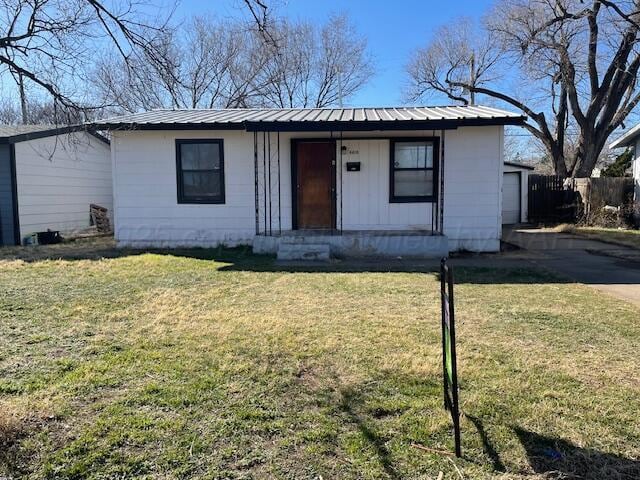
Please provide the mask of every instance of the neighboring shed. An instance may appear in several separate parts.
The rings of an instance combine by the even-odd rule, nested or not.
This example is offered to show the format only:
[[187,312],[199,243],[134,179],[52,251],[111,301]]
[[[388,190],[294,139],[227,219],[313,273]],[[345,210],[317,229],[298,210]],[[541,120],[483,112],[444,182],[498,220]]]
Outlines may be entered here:
[[108,141],[103,137],[90,133],[80,126],[59,127],[43,125],[29,125],[11,126],[0,126],[0,245],[19,245],[25,237],[35,232],[54,230],[67,232],[85,228],[90,225],[90,204],[98,204],[111,210],[113,201],[110,151]]
[[287,259],[350,255],[437,256],[456,250],[499,251],[501,233],[501,189],[503,170],[503,126],[523,123],[522,115],[482,106],[451,107],[179,110],[158,110],[95,122],[94,128],[112,130],[115,236],[119,246],[164,247],[252,244],[255,252],[272,253]]
[[519,163],[509,162],[504,162],[502,192],[502,225],[516,224],[527,221],[528,214],[527,210],[528,202],[528,174],[535,169],[530,166]]
[[640,123],[629,130],[609,145],[611,149],[627,147],[626,148],[632,147],[634,152],[633,156],[632,173],[634,181],[634,200],[636,207],[635,211],[636,223],[640,223]]

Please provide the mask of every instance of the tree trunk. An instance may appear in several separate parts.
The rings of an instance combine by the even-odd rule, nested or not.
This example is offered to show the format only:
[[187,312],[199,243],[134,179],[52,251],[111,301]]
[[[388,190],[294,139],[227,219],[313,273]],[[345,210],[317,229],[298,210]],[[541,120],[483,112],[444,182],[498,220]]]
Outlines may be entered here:
[[559,176],[566,177],[567,175],[567,170],[564,153],[563,146],[555,144],[547,146],[550,154],[555,174]]
[[581,178],[590,177],[593,170],[597,162],[602,146],[597,145],[593,135],[588,133],[586,134],[583,133],[580,138],[578,148],[576,152],[576,160],[573,167],[569,173],[572,178]]

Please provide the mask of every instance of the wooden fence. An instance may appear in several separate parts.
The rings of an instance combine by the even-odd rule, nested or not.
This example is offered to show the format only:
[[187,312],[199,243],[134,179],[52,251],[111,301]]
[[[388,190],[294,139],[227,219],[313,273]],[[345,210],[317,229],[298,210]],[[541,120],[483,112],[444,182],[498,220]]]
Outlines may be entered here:
[[[614,223],[625,219],[617,218],[628,214],[627,210],[631,207],[633,200],[634,180],[630,177],[602,177],[600,178],[579,178],[574,180],[575,189],[580,195],[583,205],[583,215],[581,220],[587,224],[593,224]],[[606,206],[618,208],[618,211],[614,216],[612,211],[607,212],[604,208]]]
[[620,207],[624,209],[631,201],[634,187],[632,178],[622,177],[583,178],[569,179],[557,176],[529,175],[528,194],[528,211],[529,221],[536,223],[567,222],[572,222],[579,219],[588,223],[606,206]]
[[577,194],[572,181],[559,176],[536,175],[532,174],[528,176],[528,216],[530,222],[541,223],[572,222],[577,218],[579,202],[577,198]]
[[575,179],[575,188],[581,195],[584,203],[592,208],[600,208],[606,205],[615,206],[622,206],[630,202],[630,198],[633,194],[634,183],[632,177],[602,177],[598,178],[581,178]]

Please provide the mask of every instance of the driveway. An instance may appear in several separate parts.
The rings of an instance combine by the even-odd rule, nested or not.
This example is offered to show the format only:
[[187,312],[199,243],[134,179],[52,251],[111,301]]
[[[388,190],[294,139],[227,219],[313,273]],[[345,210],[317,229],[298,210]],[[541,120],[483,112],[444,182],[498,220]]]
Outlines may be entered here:
[[640,250],[582,238],[569,234],[553,232],[545,229],[525,228],[507,228],[503,233],[503,240],[529,252],[528,261],[554,271],[572,279],[640,306]]

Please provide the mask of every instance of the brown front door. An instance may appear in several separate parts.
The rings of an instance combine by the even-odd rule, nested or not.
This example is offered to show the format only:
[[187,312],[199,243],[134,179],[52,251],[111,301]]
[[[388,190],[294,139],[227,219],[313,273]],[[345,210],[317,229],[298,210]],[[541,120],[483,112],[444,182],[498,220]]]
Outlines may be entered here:
[[295,180],[294,185],[296,200],[296,216],[298,229],[331,229],[335,227],[334,214],[335,145],[335,141],[296,141],[295,146]]

